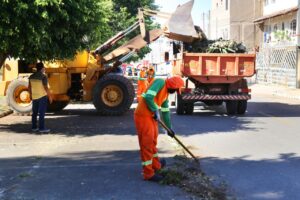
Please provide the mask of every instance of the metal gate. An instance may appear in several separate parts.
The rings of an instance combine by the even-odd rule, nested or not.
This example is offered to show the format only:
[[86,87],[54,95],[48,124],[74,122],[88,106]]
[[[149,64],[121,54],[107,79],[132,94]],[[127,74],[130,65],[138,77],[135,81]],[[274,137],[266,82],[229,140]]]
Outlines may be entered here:
[[275,84],[283,86],[291,87],[292,88],[296,88],[297,78],[297,73],[296,69],[297,63],[297,50],[296,46],[289,46],[283,45],[279,46],[274,46],[264,45],[257,54],[256,61],[256,72],[257,70],[256,78],[256,82],[261,83]]

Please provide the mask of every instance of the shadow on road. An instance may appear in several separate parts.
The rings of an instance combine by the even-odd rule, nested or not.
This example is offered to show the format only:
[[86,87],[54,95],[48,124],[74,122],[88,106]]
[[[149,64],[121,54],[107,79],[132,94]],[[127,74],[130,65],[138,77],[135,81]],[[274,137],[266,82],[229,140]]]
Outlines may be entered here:
[[240,158],[227,159],[211,158],[205,158],[201,160],[205,169],[208,174],[217,174],[221,176],[221,179],[225,179],[236,190],[240,191],[238,195],[239,199],[282,199],[287,200],[296,199],[300,199],[300,157],[298,157],[293,153],[286,154],[280,154],[278,159],[257,160],[247,160],[247,156]]
[[[177,199],[189,199],[187,195],[183,195],[175,188],[169,187],[142,181],[141,173],[141,169],[138,151],[113,151],[101,152],[95,151],[76,153],[63,154],[52,157],[31,157],[7,159],[0,159],[1,166],[0,167],[1,179],[0,188],[6,188],[11,185],[15,187],[12,192],[3,193],[7,199],[14,197],[23,197],[37,199],[83,199],[87,197],[91,199],[96,199],[100,197],[103,199],[140,199],[145,193],[151,195],[142,199],[165,199],[166,195],[170,200],[173,195]],[[219,176],[217,180],[225,180],[230,183],[230,187],[233,191],[239,191],[236,196],[240,199],[300,199],[300,158],[292,153],[287,154],[281,154],[278,159],[249,160],[247,156],[229,159],[209,158],[201,158],[202,166],[208,175]],[[25,177],[20,177],[20,174],[29,174]],[[173,159],[167,158],[168,162]]]
[[33,157],[6,159],[0,159],[1,165],[0,167],[1,177],[0,189],[2,189],[1,194],[4,199],[134,199],[143,199],[147,200],[156,199],[161,200],[166,199],[191,199],[191,196],[177,188],[168,186],[163,186],[155,183],[144,181],[141,174],[141,165],[138,151],[114,151],[100,152],[96,151],[88,152],[64,154],[53,157]]
[[[300,117],[300,105],[292,105],[280,103],[266,102],[248,102],[248,112],[244,115],[227,116],[224,107],[217,107],[211,110],[203,109],[204,108],[196,105],[194,115],[176,115],[176,110],[171,108],[173,129],[180,135],[187,135],[212,133],[224,133],[242,130],[251,131],[261,131],[263,124],[257,126],[258,123],[263,123],[262,121],[258,122],[256,118],[273,117]],[[83,136],[89,136],[109,134],[114,135],[136,135],[136,132],[133,119],[133,114],[134,110],[132,109],[122,116],[101,116],[92,108],[87,109],[68,109],[55,113],[49,113],[46,118],[46,125],[52,130],[51,134],[56,134],[70,136],[78,135]],[[0,123],[0,130],[5,131],[19,133],[26,133],[37,134],[30,132],[30,119],[28,116],[26,122],[12,124]]]

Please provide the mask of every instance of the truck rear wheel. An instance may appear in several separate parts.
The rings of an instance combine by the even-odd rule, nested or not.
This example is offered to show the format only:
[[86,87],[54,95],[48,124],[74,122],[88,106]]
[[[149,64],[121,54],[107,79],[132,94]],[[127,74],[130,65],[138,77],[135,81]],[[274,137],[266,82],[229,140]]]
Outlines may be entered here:
[[108,74],[97,81],[97,82],[93,90],[93,103],[99,113],[103,115],[121,115],[128,111],[133,102],[134,98],[134,87],[131,81],[123,76],[111,74]]
[[239,102],[238,100],[237,113],[237,114],[241,114],[242,115],[243,113],[244,115],[247,109],[247,101],[245,100],[240,100]]
[[47,112],[57,112],[63,110],[69,103],[69,101],[53,101],[50,105],[49,101],[47,107]]
[[184,101],[183,103],[182,96],[178,94],[176,94],[175,102],[176,114],[181,115],[183,115],[185,110]]
[[29,92],[28,87],[28,79],[22,78],[24,79],[16,79],[12,81],[11,82],[8,87],[7,89],[6,96],[8,106],[15,111],[21,113],[28,113],[32,111],[32,101],[31,101]]
[[238,101],[226,101],[226,106],[227,114],[229,115],[233,115],[237,113],[238,105]]
[[186,103],[185,106],[185,112],[188,116],[189,115],[193,114],[194,108],[194,103]]

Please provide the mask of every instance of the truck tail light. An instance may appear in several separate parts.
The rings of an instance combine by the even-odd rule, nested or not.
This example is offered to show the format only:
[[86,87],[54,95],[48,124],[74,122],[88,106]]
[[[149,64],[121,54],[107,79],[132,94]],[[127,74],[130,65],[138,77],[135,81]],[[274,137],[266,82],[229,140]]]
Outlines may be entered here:
[[190,88],[182,88],[181,91],[183,93],[191,93],[192,91],[192,89]]
[[251,93],[251,89],[249,88],[241,88],[237,90],[239,91],[237,92],[242,93]]

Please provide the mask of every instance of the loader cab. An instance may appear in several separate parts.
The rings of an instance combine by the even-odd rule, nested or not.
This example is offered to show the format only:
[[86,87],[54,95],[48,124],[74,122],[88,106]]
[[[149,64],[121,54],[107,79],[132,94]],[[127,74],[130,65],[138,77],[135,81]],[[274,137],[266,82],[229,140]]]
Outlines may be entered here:
[[30,74],[35,72],[36,70],[34,65],[29,63],[28,61],[24,60],[18,60],[18,74],[27,74],[31,73]]

